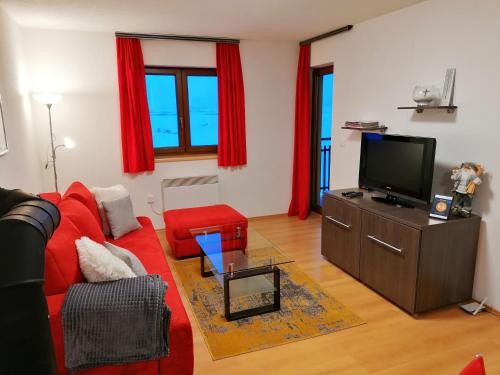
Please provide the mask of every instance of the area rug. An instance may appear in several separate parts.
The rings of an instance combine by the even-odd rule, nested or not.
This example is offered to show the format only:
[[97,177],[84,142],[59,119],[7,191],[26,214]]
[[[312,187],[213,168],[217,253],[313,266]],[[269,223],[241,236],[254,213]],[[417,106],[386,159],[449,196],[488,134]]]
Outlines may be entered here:
[[[215,360],[285,344],[354,327],[365,323],[360,317],[351,311],[293,264],[281,265],[281,311],[275,312],[229,322],[224,318],[223,289],[215,277],[202,278],[200,274],[199,258],[194,258],[175,262],[175,267],[207,345],[213,359]],[[237,310],[243,307],[254,307],[261,303],[273,301],[270,293],[238,300],[230,308]]]

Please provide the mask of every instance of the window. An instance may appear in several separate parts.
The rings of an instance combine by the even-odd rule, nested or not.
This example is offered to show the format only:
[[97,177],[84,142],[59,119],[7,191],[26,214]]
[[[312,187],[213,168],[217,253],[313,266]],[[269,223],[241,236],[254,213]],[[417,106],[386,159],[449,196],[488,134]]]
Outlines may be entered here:
[[218,133],[218,109],[217,78],[215,69],[168,68],[146,67],[146,82],[147,96],[151,122],[154,152],[156,156],[176,154],[211,153],[217,153]]

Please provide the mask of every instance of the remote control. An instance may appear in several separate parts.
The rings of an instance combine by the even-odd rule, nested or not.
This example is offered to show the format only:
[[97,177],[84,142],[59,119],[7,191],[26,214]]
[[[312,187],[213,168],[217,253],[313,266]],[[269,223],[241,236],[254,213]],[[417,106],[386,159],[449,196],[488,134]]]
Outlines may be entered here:
[[354,191],[350,191],[348,192],[342,192],[342,195],[345,197],[350,199],[363,196],[363,193],[361,192]]

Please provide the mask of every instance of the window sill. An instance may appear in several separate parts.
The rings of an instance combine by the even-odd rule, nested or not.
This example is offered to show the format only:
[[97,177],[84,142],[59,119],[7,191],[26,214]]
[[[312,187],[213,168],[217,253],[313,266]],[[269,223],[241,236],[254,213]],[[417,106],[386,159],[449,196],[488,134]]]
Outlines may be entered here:
[[183,155],[161,156],[155,156],[155,160],[154,158],[155,163],[159,163],[178,162],[187,161],[206,160],[217,159],[217,154],[193,154],[191,155]]

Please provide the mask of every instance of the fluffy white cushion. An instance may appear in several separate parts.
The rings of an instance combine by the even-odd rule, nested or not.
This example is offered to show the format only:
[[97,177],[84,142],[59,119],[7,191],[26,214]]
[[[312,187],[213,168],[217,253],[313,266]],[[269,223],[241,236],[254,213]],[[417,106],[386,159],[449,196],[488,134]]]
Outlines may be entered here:
[[107,236],[111,235],[110,228],[102,202],[105,201],[111,201],[129,196],[129,193],[126,188],[122,185],[119,184],[108,187],[92,187],[90,190],[94,196],[98,207],[103,227],[103,233]]
[[87,237],[83,237],[80,239],[75,241],[78,253],[80,268],[87,281],[92,282],[98,282],[119,280],[120,279],[137,277],[131,269],[126,263],[111,253],[102,245],[93,241]]

